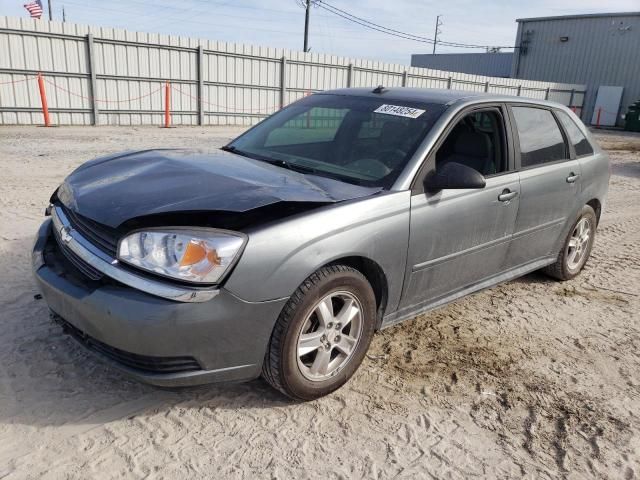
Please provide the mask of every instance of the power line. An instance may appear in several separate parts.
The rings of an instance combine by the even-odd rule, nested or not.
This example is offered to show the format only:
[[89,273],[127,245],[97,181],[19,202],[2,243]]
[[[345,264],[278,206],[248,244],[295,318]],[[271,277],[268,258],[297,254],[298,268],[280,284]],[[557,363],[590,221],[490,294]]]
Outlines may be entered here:
[[[357,16],[330,4],[323,0],[315,0],[315,4],[327,11],[342,18],[370,29],[393,36],[422,43],[434,44],[434,40],[421,36],[412,34],[380,25]],[[464,48],[485,49],[493,46],[487,45],[466,44],[462,43],[436,40],[435,44],[457,48]],[[497,46],[493,48],[518,48],[511,46]]]
[[[341,17],[372,29],[395,36],[424,43],[434,44],[434,40],[424,37],[393,29],[383,26],[354,15],[330,4],[322,0],[317,0],[319,6]],[[441,41],[437,41],[438,44],[446,46],[465,48],[486,48],[487,45],[464,44],[456,42]],[[514,48],[512,47],[500,47],[503,48]]]
[[[352,14],[346,11],[327,3],[322,0],[316,0],[320,7],[337,15],[364,26],[385,33],[411,40],[432,44],[435,41],[425,37],[416,35],[382,26]],[[458,46],[472,48],[485,48],[487,45],[476,45],[464,44],[453,42],[438,41],[439,44],[450,46]]]
[[324,3],[318,3],[320,7],[336,15],[345,19],[363,26],[367,28],[391,35],[409,40],[420,41],[426,43],[432,43],[432,40],[415,38],[408,34],[400,33],[396,33],[389,29],[389,30],[375,26],[377,24],[369,24],[359,20],[355,17],[352,18],[333,10],[323,2]]

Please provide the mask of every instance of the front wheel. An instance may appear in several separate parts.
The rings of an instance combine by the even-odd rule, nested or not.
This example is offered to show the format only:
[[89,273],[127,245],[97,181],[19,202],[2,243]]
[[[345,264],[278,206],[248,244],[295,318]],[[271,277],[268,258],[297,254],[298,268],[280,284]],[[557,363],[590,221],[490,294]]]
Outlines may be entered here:
[[559,280],[569,280],[578,275],[586,263],[590,255],[594,242],[597,223],[597,217],[592,207],[585,205],[569,233],[566,239],[555,263],[543,269],[545,273]]
[[360,365],[369,346],[374,332],[376,313],[376,303],[373,291],[367,280],[359,271],[345,265],[333,265],[321,269],[308,277],[288,301],[278,319],[270,340],[263,366],[263,377],[275,388],[292,398],[299,400],[311,400],[331,393],[347,382]]

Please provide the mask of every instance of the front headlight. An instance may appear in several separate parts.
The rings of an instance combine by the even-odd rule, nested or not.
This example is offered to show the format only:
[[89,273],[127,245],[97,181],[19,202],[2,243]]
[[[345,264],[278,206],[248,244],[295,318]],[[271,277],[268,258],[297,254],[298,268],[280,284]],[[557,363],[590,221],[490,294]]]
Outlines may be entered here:
[[198,283],[217,283],[233,264],[245,244],[246,237],[239,233],[208,229],[165,228],[134,232],[123,238],[118,245],[118,259],[145,270],[161,275],[184,281]]

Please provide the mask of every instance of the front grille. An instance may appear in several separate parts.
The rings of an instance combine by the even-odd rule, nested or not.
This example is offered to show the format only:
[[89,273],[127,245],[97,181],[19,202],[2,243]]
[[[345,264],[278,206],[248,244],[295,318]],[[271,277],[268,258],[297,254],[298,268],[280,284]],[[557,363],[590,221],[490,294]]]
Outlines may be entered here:
[[51,312],[52,319],[61,326],[63,330],[86,347],[122,365],[145,373],[166,374],[187,372],[201,370],[199,363],[192,357],[187,356],[173,357],[160,357],[139,355],[118,349],[105,344],[88,335],[62,318],[58,314]]
[[93,267],[86,262],[65,245],[65,243],[61,240],[59,232],[53,227],[54,236],[59,250],[70,263],[79,271],[88,278],[95,281],[104,277],[103,273]]
[[84,238],[114,258],[117,256],[117,248],[119,237],[117,230],[107,226],[103,225],[85,217],[63,206],[61,208],[68,219],[73,229],[77,230]]

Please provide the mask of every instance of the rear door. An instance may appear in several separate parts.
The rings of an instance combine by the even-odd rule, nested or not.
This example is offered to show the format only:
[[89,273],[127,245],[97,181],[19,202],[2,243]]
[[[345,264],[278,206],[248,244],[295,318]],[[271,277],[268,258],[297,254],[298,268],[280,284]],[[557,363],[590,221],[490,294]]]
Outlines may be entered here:
[[548,108],[522,104],[518,105],[513,104],[510,108],[516,148],[516,161],[520,176],[520,202],[513,237],[507,257],[506,268],[513,268],[554,255],[559,239],[569,218],[573,214],[580,190],[580,181],[581,169],[578,161],[573,159],[566,137],[552,109]]

